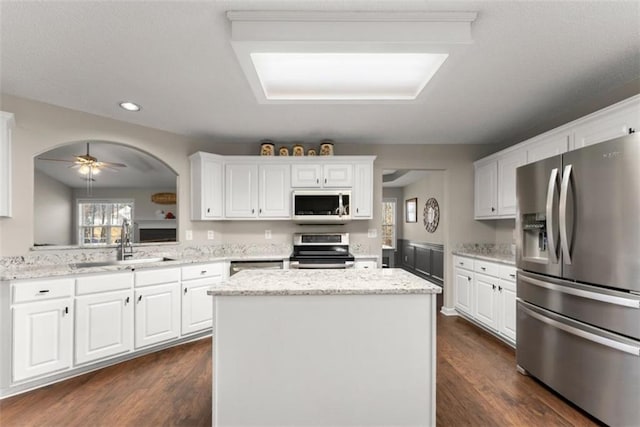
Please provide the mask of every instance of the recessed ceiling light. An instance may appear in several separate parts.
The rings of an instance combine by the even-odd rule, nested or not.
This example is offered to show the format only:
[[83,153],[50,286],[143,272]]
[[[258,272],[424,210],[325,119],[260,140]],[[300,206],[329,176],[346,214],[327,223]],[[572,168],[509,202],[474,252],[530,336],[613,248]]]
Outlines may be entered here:
[[250,54],[266,99],[271,100],[415,100],[426,85],[447,58],[449,54],[415,53],[283,53],[261,52]]
[[139,111],[141,110],[141,106],[132,102],[131,102],[125,101],[127,102],[120,102],[119,105],[122,108],[128,111],[135,111],[133,112]]

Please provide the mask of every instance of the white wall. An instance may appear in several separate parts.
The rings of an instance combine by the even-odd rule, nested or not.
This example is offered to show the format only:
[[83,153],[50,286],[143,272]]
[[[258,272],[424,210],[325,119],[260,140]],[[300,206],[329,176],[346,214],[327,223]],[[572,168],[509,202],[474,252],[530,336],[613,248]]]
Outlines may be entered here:
[[504,219],[495,221],[496,233],[495,243],[500,244],[515,244],[515,236],[514,232],[515,228],[515,219]]
[[[444,235],[443,231],[447,226],[448,213],[444,208],[445,204],[444,195],[444,171],[427,171],[425,177],[413,183],[403,187],[403,196],[402,203],[403,207],[406,200],[414,198],[418,198],[417,205],[417,223],[411,223],[405,222],[404,216],[402,217],[403,225],[403,232],[400,238],[413,241],[440,244],[444,244]],[[433,234],[426,231],[423,220],[423,213],[425,204],[428,199],[434,197],[438,203],[440,211],[440,218],[439,225]]]
[[71,245],[73,240],[73,234],[72,227],[74,210],[73,209],[73,189],[41,172],[35,170],[34,215],[34,243],[39,244],[64,245]]

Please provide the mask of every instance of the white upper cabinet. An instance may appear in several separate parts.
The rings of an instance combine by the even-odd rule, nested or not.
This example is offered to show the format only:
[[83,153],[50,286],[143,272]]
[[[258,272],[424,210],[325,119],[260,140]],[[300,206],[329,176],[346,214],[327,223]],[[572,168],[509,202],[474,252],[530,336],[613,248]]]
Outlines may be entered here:
[[577,149],[600,142],[626,135],[634,131],[638,131],[640,127],[640,107],[636,104],[613,110],[609,113],[577,125],[574,130],[574,143],[573,148]]
[[290,206],[291,200],[290,165],[284,164],[258,165],[254,163],[226,163],[225,168],[225,218],[277,218],[286,219],[291,217]]
[[515,218],[516,203],[515,180],[517,167],[561,154],[568,151],[629,134],[640,129],[640,94],[631,98],[567,124],[475,162],[475,182],[474,219],[483,219]]
[[364,220],[373,218],[373,163],[376,156],[297,157],[227,156],[198,152],[190,155],[191,167],[191,220],[284,220],[291,219],[292,191],[297,188],[314,189],[351,189],[350,212],[353,219]]
[[349,188],[353,186],[353,164],[349,163],[321,164],[306,163],[302,164],[292,164],[292,182],[291,186],[295,188]]
[[373,166],[372,162],[362,162],[354,164],[354,181],[350,211],[352,218],[371,219],[373,216]]
[[318,164],[293,164],[291,167],[291,186],[295,188],[320,188],[322,185],[322,165]]
[[12,174],[11,163],[11,148],[12,130],[15,122],[13,113],[0,112],[0,217],[9,217],[12,215],[11,206],[11,178]]
[[204,220],[219,219],[223,218],[223,163],[221,157],[205,153],[197,152],[190,157],[191,165],[191,220]]
[[291,178],[290,173],[291,169],[288,164],[275,164],[271,165],[259,165],[259,201],[258,216],[262,218],[291,218]]
[[251,218],[256,216],[258,212],[258,166],[253,163],[227,163],[225,166],[225,216],[228,218]]
[[475,218],[482,218],[491,217],[497,215],[497,180],[498,170],[497,161],[493,160],[485,163],[475,164]]
[[571,133],[567,131],[563,131],[552,135],[548,135],[536,141],[527,147],[527,163],[531,163],[567,152],[569,148],[569,142]]
[[498,177],[497,181],[498,187],[498,215],[503,216],[510,216],[515,217],[516,209],[516,169],[520,166],[525,165],[527,160],[527,154],[525,150],[516,150],[506,154],[498,159]]

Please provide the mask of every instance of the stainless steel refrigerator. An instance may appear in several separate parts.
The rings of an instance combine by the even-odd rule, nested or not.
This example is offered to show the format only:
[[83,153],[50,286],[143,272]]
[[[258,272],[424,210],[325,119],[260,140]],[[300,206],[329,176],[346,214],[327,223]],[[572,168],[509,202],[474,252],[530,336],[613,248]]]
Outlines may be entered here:
[[640,133],[631,135],[600,143],[520,167],[516,172],[517,206],[516,226],[517,230],[517,361],[519,369],[535,377],[601,421],[614,426],[640,425]]

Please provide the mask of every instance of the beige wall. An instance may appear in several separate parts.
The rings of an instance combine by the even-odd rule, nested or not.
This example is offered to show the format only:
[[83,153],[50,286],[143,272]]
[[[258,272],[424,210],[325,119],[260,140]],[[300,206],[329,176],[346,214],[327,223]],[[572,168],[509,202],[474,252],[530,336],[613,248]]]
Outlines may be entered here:
[[34,178],[37,185],[35,185],[34,204],[34,243],[39,244],[64,245],[68,245],[72,244],[73,238],[72,226],[73,220],[73,190],[62,183],[37,170]]
[[[271,229],[273,237],[272,242],[289,241],[292,232],[311,228],[278,221],[234,222],[190,222],[189,166],[188,155],[200,150],[221,154],[258,154],[259,144],[238,144],[200,140],[11,96],[3,95],[1,109],[15,114],[16,122],[13,139],[12,168],[14,186],[13,191],[13,217],[0,219],[0,256],[22,255],[28,252],[34,241],[34,215],[33,202],[34,184],[33,161],[34,156],[68,142],[95,139],[117,142],[136,147],[162,160],[178,174],[178,226],[180,239],[184,240],[185,230],[193,230],[194,242],[215,243],[222,241],[241,242],[265,242],[264,229]],[[384,145],[358,144],[337,144],[336,155],[378,155],[374,168],[374,206],[380,206],[382,198],[382,169],[425,169],[442,170],[443,199],[441,205],[442,211],[447,212],[447,224],[440,229],[446,252],[460,242],[495,242],[495,225],[491,222],[473,221],[473,161],[495,151],[493,146],[455,144],[409,145],[393,145],[393,140]],[[374,218],[369,221],[356,221],[334,228],[352,233],[351,240],[361,251],[379,255],[381,251],[380,237],[368,238],[367,231],[374,228],[380,231],[381,219],[380,210],[374,207]],[[448,279],[451,262],[449,254],[445,262],[445,305],[453,307],[453,297],[449,291]],[[216,237],[214,241],[206,241],[207,230],[214,230]]]
[[[444,235],[443,230],[448,226],[447,221],[448,215],[444,208],[444,171],[427,171],[427,175],[418,181],[403,187],[403,195],[402,206],[407,199],[417,198],[417,223],[409,223],[404,221],[404,216],[402,217],[403,225],[403,232],[401,236],[403,239],[421,242],[440,244],[444,244]],[[426,231],[423,220],[423,212],[426,201],[432,197],[436,199],[440,208],[440,219],[438,227],[433,234]]]
[[514,233],[515,227],[515,219],[504,219],[495,221],[496,233],[495,243],[502,244],[515,244],[515,237]]

